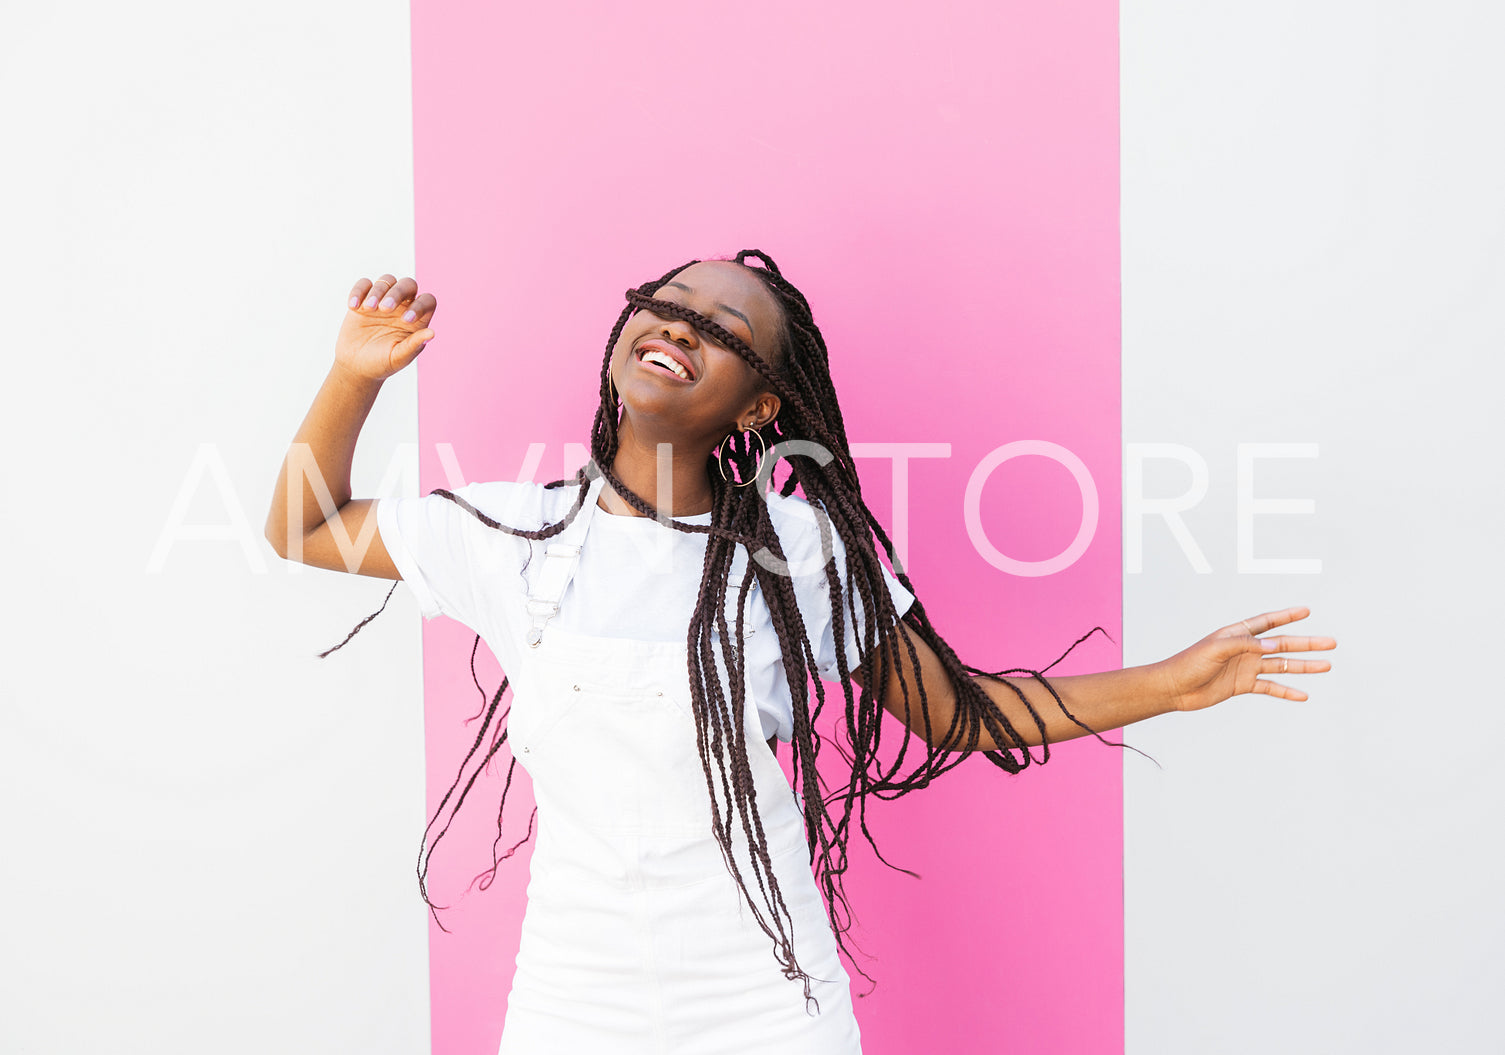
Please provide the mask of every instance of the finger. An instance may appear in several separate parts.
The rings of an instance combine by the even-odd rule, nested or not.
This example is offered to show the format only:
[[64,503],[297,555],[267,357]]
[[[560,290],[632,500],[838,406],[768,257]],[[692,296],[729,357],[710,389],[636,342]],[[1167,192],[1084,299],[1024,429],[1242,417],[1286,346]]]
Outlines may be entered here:
[[404,277],[396,282],[378,304],[378,309],[384,311],[393,311],[410,300],[416,295],[417,289],[416,281],[409,277]]
[[428,325],[437,306],[435,297],[431,294],[424,293],[417,296],[402,317],[404,322],[417,322],[424,327]]
[[1335,639],[1323,636],[1296,636],[1278,635],[1259,639],[1263,652],[1286,652],[1331,650],[1337,648]]
[[1261,662],[1260,674],[1264,675],[1271,674],[1279,675],[1292,674],[1310,674],[1328,672],[1331,668],[1330,662],[1323,660],[1290,659],[1283,657],[1265,657]]
[[[1251,635],[1257,636],[1273,628],[1306,618],[1311,613],[1307,607],[1294,607],[1283,610],[1263,613],[1241,620],[1240,623]],[[1239,624],[1232,624],[1229,629],[1235,629]]]
[[1257,693],[1264,693],[1278,698],[1295,701],[1305,701],[1309,696],[1303,691],[1274,682],[1262,679],[1256,679],[1253,690]]
[[363,277],[356,282],[351,291],[351,295],[349,299],[349,307],[353,310],[358,309],[371,287],[371,281]]
[[370,290],[364,299],[362,305],[362,310],[375,310],[378,303],[388,290],[396,281],[395,277],[389,274],[384,274],[374,282]]

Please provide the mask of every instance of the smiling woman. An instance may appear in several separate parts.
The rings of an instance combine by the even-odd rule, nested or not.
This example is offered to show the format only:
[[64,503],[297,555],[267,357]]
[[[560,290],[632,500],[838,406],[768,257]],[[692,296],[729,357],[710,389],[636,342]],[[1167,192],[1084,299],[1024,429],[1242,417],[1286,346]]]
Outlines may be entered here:
[[[710,508],[710,488],[703,478],[707,458],[730,434],[760,430],[778,417],[782,400],[753,363],[781,371],[785,364],[786,322],[775,293],[744,264],[721,261],[706,261],[690,264],[654,288],[629,292],[628,314],[608,351],[608,382],[624,405],[617,444],[635,450],[655,451],[657,443],[669,443],[676,456],[674,479],[694,489],[683,496],[695,503],[691,509],[675,503],[674,510],[696,513]],[[623,479],[630,489],[645,494],[650,484],[647,475]],[[623,467],[631,474],[638,461],[629,457]]]
[[[426,850],[436,847],[479,775],[504,744],[533,778],[539,836],[501,1052],[522,1055],[570,1051],[852,1054],[861,1049],[845,967],[847,843],[869,798],[907,795],[976,754],[1009,774],[1049,759],[1049,744],[1176,710],[1200,709],[1242,691],[1305,698],[1261,674],[1320,672],[1327,664],[1269,654],[1334,647],[1331,639],[1258,635],[1306,615],[1300,608],[1239,620],[1167,661],[1142,668],[1052,679],[1023,668],[994,673],[963,663],[934,629],[907,576],[892,572],[893,544],[863,500],[822,337],[806,300],[765,253],[744,250],[732,260],[693,261],[631,291],[607,342],[588,463],[569,481],[482,484],[374,504],[380,536],[356,571],[406,580],[427,617],[446,613],[483,636],[509,676],[514,702],[499,718],[500,690],[433,823],[450,813]],[[284,556],[301,542],[301,559],[332,566],[336,532],[359,530],[374,503],[349,500],[349,468],[356,435],[382,381],[419,354],[437,302],[409,279],[357,283],[329,379],[300,431],[342,505],[331,517],[287,528],[287,465],[269,512],[268,535]],[[813,721],[826,702],[826,681],[840,686],[838,731],[850,754],[845,788],[823,795]],[[792,745],[793,786],[760,739]],[[884,728],[901,738],[891,764],[878,758]],[[774,487],[775,459],[787,475]]]

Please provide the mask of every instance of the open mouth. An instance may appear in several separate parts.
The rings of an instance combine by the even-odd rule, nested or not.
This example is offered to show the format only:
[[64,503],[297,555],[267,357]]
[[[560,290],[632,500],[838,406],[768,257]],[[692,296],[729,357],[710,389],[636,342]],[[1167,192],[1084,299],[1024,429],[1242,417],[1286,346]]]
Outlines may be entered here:
[[694,382],[695,375],[686,355],[666,343],[655,339],[643,343],[636,351],[636,356],[639,362],[649,369],[669,375],[681,381]]

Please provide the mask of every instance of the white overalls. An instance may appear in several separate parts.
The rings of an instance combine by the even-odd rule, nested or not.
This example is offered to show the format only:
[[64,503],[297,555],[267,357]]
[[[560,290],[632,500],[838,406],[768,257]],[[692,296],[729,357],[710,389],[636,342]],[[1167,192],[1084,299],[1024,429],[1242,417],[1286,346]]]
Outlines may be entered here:
[[[514,684],[508,736],[514,755],[531,776],[538,813],[525,918],[499,1055],[860,1055],[859,1031],[850,1000],[850,986],[808,862],[802,817],[787,778],[764,742],[752,702],[743,721],[759,810],[776,876],[792,917],[794,954],[811,981],[819,1012],[805,1003],[802,980],[784,978],[770,939],[754,919],[711,832],[710,791],[696,744],[685,645],[588,636],[548,625],[570,581],[604,481],[595,479],[572,526],[547,543],[542,565],[530,579],[532,630]],[[766,912],[739,821],[734,826],[739,870],[760,909]],[[713,761],[711,769],[725,811],[720,771]]]

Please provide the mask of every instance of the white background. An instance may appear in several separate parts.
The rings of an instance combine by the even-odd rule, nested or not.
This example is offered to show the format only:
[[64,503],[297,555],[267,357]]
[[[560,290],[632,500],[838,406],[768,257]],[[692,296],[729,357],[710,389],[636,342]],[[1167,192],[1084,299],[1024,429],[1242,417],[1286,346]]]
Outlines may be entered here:
[[[405,3],[272,3],[8,5],[0,41],[0,86],[6,99],[3,253],[0,257],[7,357],[0,424],[5,470],[5,622],[0,641],[0,897],[0,1051],[10,1055],[421,1053],[428,1050],[427,930],[414,869],[425,820],[419,619],[405,594],[339,653],[315,659],[381,603],[390,583],[284,565],[261,537],[278,464],[329,365],[349,286],[361,275],[412,273],[413,230],[408,8]],[[356,491],[372,489],[397,442],[416,437],[416,392],[406,376],[384,390],[357,452]],[[205,474],[192,490],[188,524],[244,524],[251,554],[233,541],[179,541],[155,575],[146,570],[201,444],[211,444],[229,487]]]
[[[1144,573],[1126,576],[1126,662],[1162,657],[1228,620],[1293,603],[1310,605],[1312,630],[1340,638],[1332,674],[1298,680],[1312,696],[1303,704],[1248,696],[1203,714],[1167,716],[1130,730],[1128,739],[1162,764],[1126,755],[1127,1050],[1134,1055],[1501,1051],[1494,1009],[1505,988],[1502,739],[1497,663],[1501,553],[1499,362],[1505,343],[1505,141],[1503,127],[1505,16],[1498,5],[1458,2],[1208,4],[1127,2],[1122,13],[1124,400],[1126,441],[1181,443],[1206,458],[1210,493],[1185,519],[1213,571],[1197,575],[1161,520],[1145,522]],[[1236,544],[1236,446],[1254,442],[1315,442],[1317,459],[1257,462],[1255,496],[1315,499],[1313,514],[1255,518],[1256,556],[1321,559],[1320,575],[1238,574]],[[1190,471],[1161,461],[1146,478],[1148,495],[1174,497],[1189,486]]]
[[[0,395],[7,600],[0,643],[1,1049],[7,1053],[427,1052],[426,922],[412,870],[424,817],[419,619],[405,591],[341,653],[314,659],[381,603],[387,584],[283,566],[260,538],[278,460],[325,372],[348,286],[359,276],[413,271],[408,9],[381,3],[33,7],[6,10],[0,69],[7,107],[3,281],[10,369]],[[1498,387],[1505,277],[1500,51],[1505,19],[1485,4],[1291,3],[1257,6],[1133,2],[1122,12],[1125,441],[1179,445],[1207,463],[1208,495],[1183,518],[1213,571],[1198,575],[1161,518],[1144,521],[1143,571],[1126,577],[1127,661],[1157,659],[1237,616],[1300,602],[1343,644],[1306,704],[1252,697],[1129,730],[1164,768],[1126,754],[1127,1046],[1131,1053],[1490,1051],[1498,1041],[1486,1018],[1505,983],[1497,745],[1505,728],[1487,671],[1498,621]],[[1320,559],[1319,575],[1239,574],[1236,450],[1246,443],[1316,443],[1317,458],[1256,462],[1254,495],[1315,501],[1312,513],[1252,519],[1257,557]],[[354,483],[368,495],[416,424],[412,375],[390,382],[364,432]],[[181,493],[186,524],[242,525],[250,550],[231,540],[177,541],[147,570]],[[1186,466],[1147,461],[1144,494],[1174,498],[1192,481]],[[224,474],[189,474],[201,449]]]

